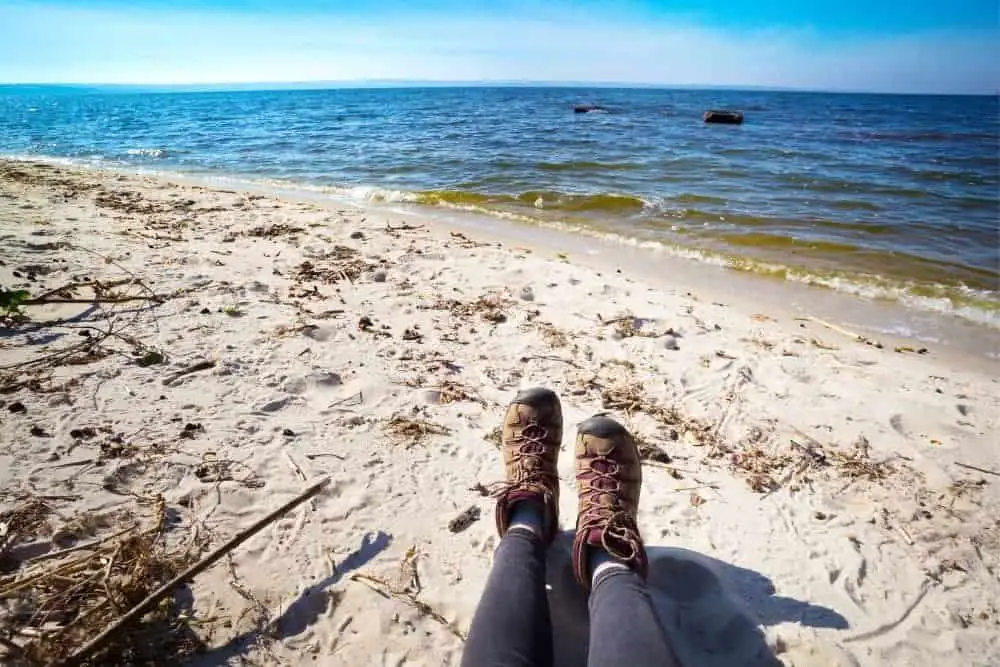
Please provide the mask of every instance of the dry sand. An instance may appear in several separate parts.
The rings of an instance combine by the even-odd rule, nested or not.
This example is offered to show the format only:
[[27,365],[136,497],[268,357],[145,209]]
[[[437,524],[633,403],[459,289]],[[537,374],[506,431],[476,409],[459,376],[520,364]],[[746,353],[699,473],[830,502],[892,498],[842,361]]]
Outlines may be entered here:
[[[518,388],[545,384],[561,393],[568,426],[603,410],[628,423],[649,448],[639,522],[650,551],[655,598],[665,626],[686,665],[1000,665],[1000,477],[957,465],[1000,471],[1000,396],[996,361],[917,342],[879,340],[880,348],[790,310],[762,309],[745,278],[728,275],[728,300],[665,268],[660,277],[601,269],[583,256],[544,247],[520,248],[441,224],[323,202],[216,189],[158,178],[0,161],[0,287],[24,287],[35,297],[66,284],[139,278],[144,286],[120,285],[105,295],[165,294],[165,302],[27,305],[30,322],[0,328],[0,512],[31,496],[49,496],[55,522],[120,511],[162,494],[177,535],[198,534],[216,546],[323,476],[333,477],[330,490],[276,522],[196,580],[190,590],[207,651],[195,664],[456,665],[497,544],[490,501],[476,490],[502,474],[493,438],[503,407]],[[553,548],[550,578],[561,665],[578,664],[587,633],[562,540]],[[442,616],[438,621],[403,601],[380,596],[353,574],[378,576]],[[570,447],[562,456],[562,526],[571,528],[575,515]],[[53,352],[93,340],[101,342],[59,361]],[[164,364],[141,365],[135,354],[162,351]],[[18,549],[49,549],[45,538],[10,549],[16,569]],[[469,526],[452,523],[468,507],[481,513]],[[213,366],[164,381],[204,360]],[[11,368],[49,355],[47,363]]]

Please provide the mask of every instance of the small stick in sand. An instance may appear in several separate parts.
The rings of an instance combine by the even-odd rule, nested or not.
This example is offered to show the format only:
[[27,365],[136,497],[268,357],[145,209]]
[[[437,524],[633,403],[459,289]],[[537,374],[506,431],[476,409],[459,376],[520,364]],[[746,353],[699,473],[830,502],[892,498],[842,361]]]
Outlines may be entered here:
[[163,379],[162,383],[165,385],[170,385],[180,378],[192,373],[213,368],[215,367],[216,362],[212,360],[203,360],[194,364]]
[[342,461],[346,461],[346,457],[335,453],[308,453],[304,455],[307,459],[312,460],[323,457],[332,457]]
[[67,554],[82,550],[87,550],[94,549],[109,541],[135,529],[138,525],[133,525],[116,532],[106,537],[54,551],[39,555],[26,561],[29,565],[48,560],[61,557]]
[[446,628],[455,636],[464,642],[467,638],[464,633],[426,603],[417,599],[412,593],[396,591],[386,582],[376,577],[360,573],[353,573],[350,579],[364,584],[378,594],[387,599],[394,599],[405,603],[413,607],[421,614],[431,618]]
[[674,466],[669,464],[647,459],[642,459],[641,461],[642,465],[647,465],[653,467],[661,468],[670,471],[677,470]]
[[[287,449],[282,449],[290,465],[295,473],[303,482],[307,479],[305,474],[296,462]],[[315,499],[310,499],[310,509],[314,512],[316,509]]]
[[283,453],[284,453],[292,469],[296,474],[302,481],[306,481],[306,477],[300,466],[296,463],[287,449],[283,449]]
[[688,492],[706,488],[714,490],[719,490],[719,485],[707,483],[696,486],[674,489],[673,492]]
[[48,468],[52,470],[86,465],[92,464],[96,462],[96,459],[82,459],[53,465]]
[[991,475],[1000,476],[1000,471],[996,471],[979,467],[976,466],[955,461],[955,465],[964,468]]
[[89,299],[83,298],[58,298],[36,299],[27,300],[22,303],[26,306],[52,304],[86,304],[109,303],[121,303],[139,301],[148,301],[161,302],[167,299],[159,294],[153,297],[143,296],[95,297]]
[[31,495],[31,498],[41,500],[64,501],[73,501],[80,500],[82,497],[78,495]]
[[108,282],[92,281],[79,282],[71,283],[55,289],[50,290],[32,299],[35,302],[44,302],[49,298],[57,296],[83,288],[89,287],[95,289],[95,292],[125,285],[133,282],[133,278],[127,278]]
[[933,585],[930,580],[926,579],[921,584],[920,590],[914,600],[903,612],[898,619],[882,625],[873,630],[843,639],[844,643],[866,640],[886,634],[894,629],[904,622],[921,602],[928,593]]
[[883,345],[877,341],[835,325],[831,323],[812,316],[806,316],[805,320],[818,324],[860,342],[877,348],[882,349]]
[[566,359],[552,355],[530,355],[521,358],[522,363],[532,359],[546,360],[564,363],[577,368],[582,368],[578,363],[570,359]]
[[315,496],[328,486],[331,480],[328,476],[307,489],[298,496],[241,532],[198,562],[184,571],[152,593],[62,662],[58,667],[75,667],[86,661],[110,639],[113,635],[124,627],[140,618],[151,610],[174,589],[190,580],[213,565],[217,561],[264,528],[294,508]]
[[351,406],[361,405],[364,401],[363,392],[358,392],[333,402],[327,406],[327,409],[342,405]]

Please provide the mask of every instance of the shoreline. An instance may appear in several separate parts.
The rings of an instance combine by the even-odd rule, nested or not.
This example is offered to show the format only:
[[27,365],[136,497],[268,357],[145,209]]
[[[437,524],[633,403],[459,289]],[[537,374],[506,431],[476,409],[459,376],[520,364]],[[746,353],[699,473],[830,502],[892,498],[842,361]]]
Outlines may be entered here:
[[[33,498],[49,498],[48,526],[12,548],[10,558],[57,549],[56,535],[98,540],[147,515],[156,497],[171,517],[170,536],[183,544],[220,544],[321,477],[332,476],[331,488],[234,551],[232,563],[201,573],[189,589],[204,648],[196,667],[268,658],[295,664],[315,655],[320,664],[456,664],[497,544],[490,500],[478,490],[503,474],[493,435],[503,408],[518,388],[547,385],[561,394],[569,444],[574,424],[600,411],[622,420],[646,446],[639,523],[651,558],[651,596],[684,664],[746,664],[838,667],[986,665],[996,652],[1000,614],[992,602],[1000,560],[1000,484],[994,478],[1000,430],[997,363],[956,345],[925,345],[880,334],[881,349],[846,335],[862,307],[824,302],[822,289],[790,293],[721,269],[595,244],[592,239],[460,216],[452,220],[125,174],[0,160],[0,217],[5,246],[0,283],[39,297],[70,283],[72,294],[23,307],[31,321],[3,327],[0,339],[0,513]],[[576,632],[565,545],[559,540],[549,554],[554,615]],[[571,444],[559,459],[561,527],[570,529],[576,512]],[[378,577],[428,605],[445,623],[365,588],[352,574]],[[580,664],[557,640],[558,664]]]
[[[895,347],[934,347],[955,363],[969,363],[977,357],[988,362],[1000,373],[1000,324],[988,324],[951,312],[923,309],[893,300],[873,298],[827,287],[744,271],[678,254],[660,243],[642,243],[615,234],[609,235],[550,225],[531,224],[517,219],[505,219],[458,209],[437,208],[405,203],[360,202],[328,191],[279,186],[229,175],[217,177],[152,170],[135,172],[142,176],[170,183],[275,196],[328,208],[349,207],[385,216],[397,222],[415,218],[448,231],[474,232],[488,237],[491,241],[531,248],[555,256],[572,253],[572,261],[605,271],[628,267],[633,276],[664,289],[676,289],[678,281],[686,288],[708,293],[714,302],[729,302],[749,291],[757,305],[745,304],[743,309],[779,311],[791,317],[814,317]],[[72,166],[68,168],[118,176],[132,173],[126,168]],[[59,160],[45,159],[27,161],[63,166]]]
[[[214,188],[273,194],[305,201],[369,209],[381,214],[416,216],[465,229],[479,229],[501,239],[537,236],[542,242],[555,248],[565,239],[587,238],[589,244],[625,258],[650,254],[687,272],[699,271],[682,267],[700,265],[723,271],[749,279],[769,293],[780,292],[785,285],[791,294],[806,298],[810,293],[830,307],[830,316],[837,318],[853,310],[851,303],[858,303],[866,315],[847,324],[878,334],[938,343],[944,340],[961,340],[957,347],[964,347],[995,360],[1000,360],[1000,310],[978,290],[956,285],[914,283],[901,277],[887,278],[862,271],[830,271],[831,258],[810,256],[796,264],[783,264],[772,248],[767,255],[740,254],[740,247],[729,247],[718,242],[685,244],[624,234],[613,227],[597,227],[554,219],[528,218],[516,213],[442,202],[434,203],[421,202],[421,192],[390,191],[368,186],[346,187],[301,183],[278,178],[174,171],[147,166],[139,167],[81,163],[75,159],[46,156],[0,157],[0,159],[31,162],[115,174],[140,174],[157,179]],[[841,299],[822,295],[829,292],[845,297]],[[926,292],[932,288],[940,293],[933,296]]]

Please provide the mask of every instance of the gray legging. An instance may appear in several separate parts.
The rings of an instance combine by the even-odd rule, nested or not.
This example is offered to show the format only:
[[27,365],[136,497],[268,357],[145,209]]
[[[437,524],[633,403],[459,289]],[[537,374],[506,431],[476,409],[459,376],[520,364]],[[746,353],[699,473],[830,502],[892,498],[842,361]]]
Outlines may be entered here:
[[[496,552],[494,564],[472,623],[462,662],[462,667],[550,667],[553,663],[552,631],[545,585],[546,554],[544,545],[539,538],[525,530],[513,530],[506,534]],[[609,568],[596,579],[589,600],[590,626],[588,667],[675,667],[677,663],[653,609],[645,584],[637,574],[624,568]]]

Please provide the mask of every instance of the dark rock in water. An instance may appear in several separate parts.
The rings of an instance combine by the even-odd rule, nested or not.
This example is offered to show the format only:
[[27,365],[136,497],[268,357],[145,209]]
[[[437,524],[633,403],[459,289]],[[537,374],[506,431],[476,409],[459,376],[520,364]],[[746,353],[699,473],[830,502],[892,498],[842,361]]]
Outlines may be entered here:
[[574,112],[577,113],[603,112],[607,112],[608,109],[599,105],[585,104],[578,104],[574,106]]
[[717,110],[709,110],[704,113],[703,117],[704,123],[733,124],[743,124],[744,117],[741,112]]

